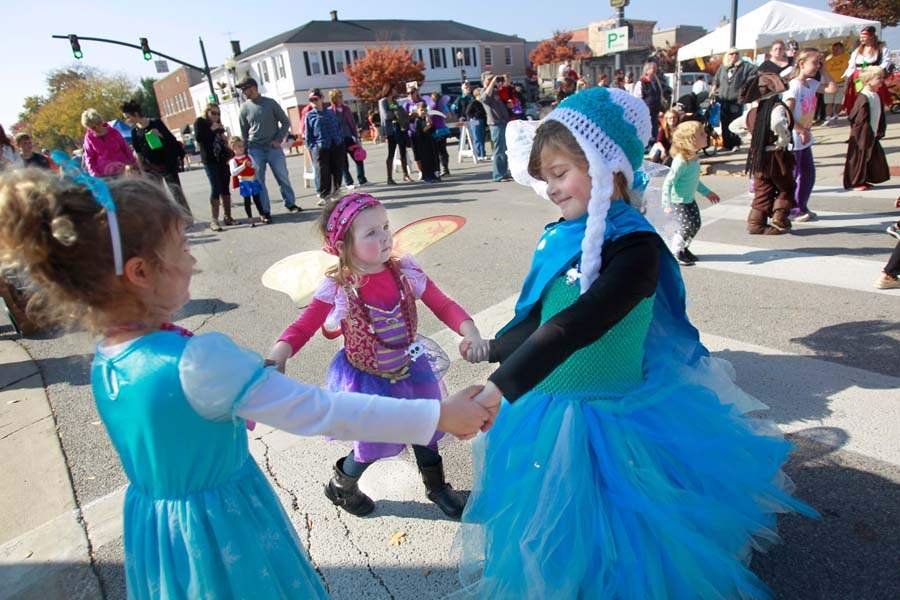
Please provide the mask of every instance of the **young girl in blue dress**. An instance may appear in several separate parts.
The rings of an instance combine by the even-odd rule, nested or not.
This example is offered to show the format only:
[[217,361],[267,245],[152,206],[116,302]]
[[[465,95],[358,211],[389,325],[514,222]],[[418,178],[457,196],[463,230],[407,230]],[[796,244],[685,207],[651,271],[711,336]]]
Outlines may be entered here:
[[249,453],[245,421],[251,419],[301,435],[327,435],[339,438],[427,444],[438,429],[466,437],[484,425],[489,413],[460,393],[444,403],[325,391],[290,379],[265,365],[261,356],[240,347],[221,333],[194,335],[170,323],[173,314],[187,301],[194,263],[185,234],[186,214],[163,187],[144,178],[120,179],[107,183],[72,172],[74,168],[62,162],[72,181],[34,170],[18,170],[0,177],[0,264],[24,269],[37,287],[30,306],[41,305],[44,315],[62,324],[82,326],[102,334],[90,373],[96,405],[130,482],[124,505],[124,553],[129,599],[247,598],[267,599],[328,597],[274,491]]
[[745,414],[763,407],[735,386],[730,364],[710,356],[685,314],[685,291],[678,267],[659,235],[639,211],[643,149],[650,134],[649,112],[641,100],[614,89],[593,88],[565,99],[536,130],[521,122],[508,130],[511,170],[518,181],[529,184],[559,207],[563,219],[545,227],[511,321],[491,343],[489,361],[501,363],[476,400],[499,412],[491,430],[475,445],[475,485],[463,517],[460,596],[483,598],[632,598],[638,600],[680,598],[763,598],[768,588],[748,568],[751,552],[776,541],[776,513],[797,510],[812,516],[815,512],[789,494],[789,483],[781,469],[792,447],[773,425]]

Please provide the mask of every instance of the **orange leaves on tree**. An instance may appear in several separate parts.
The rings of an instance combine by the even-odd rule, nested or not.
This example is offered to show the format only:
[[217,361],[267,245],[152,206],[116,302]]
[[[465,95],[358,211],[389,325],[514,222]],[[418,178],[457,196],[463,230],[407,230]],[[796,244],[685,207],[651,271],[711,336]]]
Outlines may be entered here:
[[359,99],[370,102],[376,102],[382,95],[382,90],[385,84],[390,83],[400,90],[404,90],[405,83],[411,81],[424,82],[424,63],[414,61],[408,49],[404,47],[384,46],[367,48],[365,56],[345,68],[351,92]]
[[591,53],[587,50],[579,52],[574,45],[570,43],[573,36],[573,32],[566,32],[556,31],[551,39],[542,41],[529,55],[529,60],[536,66],[544,64],[548,64],[590,57]]
[[829,5],[835,13],[865,19],[879,21],[883,28],[896,26],[900,20],[900,3],[896,0],[829,0]]

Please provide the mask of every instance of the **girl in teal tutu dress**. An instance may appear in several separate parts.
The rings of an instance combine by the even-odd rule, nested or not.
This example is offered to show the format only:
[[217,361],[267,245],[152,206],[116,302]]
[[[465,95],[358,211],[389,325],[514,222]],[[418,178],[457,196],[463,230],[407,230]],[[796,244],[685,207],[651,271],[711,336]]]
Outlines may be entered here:
[[76,173],[64,155],[54,157],[73,181],[30,170],[15,171],[0,178],[0,264],[24,269],[37,286],[33,300],[54,320],[104,333],[90,371],[96,405],[130,482],[124,504],[124,554],[128,598],[135,599],[327,598],[326,594],[272,488],[248,451],[246,421],[252,419],[299,434],[427,445],[437,429],[465,436],[475,433],[486,422],[489,413],[461,393],[444,403],[325,391],[290,379],[265,366],[263,359],[218,332],[194,336],[168,321],[186,301],[194,263],[185,234],[186,215],[162,186],[142,178],[104,182]]
[[735,386],[730,364],[710,356],[685,314],[685,292],[678,267],[659,235],[638,208],[646,177],[639,170],[651,128],[644,102],[616,89],[594,88],[565,99],[536,130],[526,122],[513,122],[507,132],[513,175],[559,206],[563,219],[547,227],[539,241],[512,320],[491,343],[489,360],[501,364],[476,400],[499,412],[491,430],[475,444],[475,483],[460,531],[462,596],[482,598],[588,599],[761,598],[768,596],[767,586],[747,568],[752,553],[777,540],[776,513],[794,510],[813,516],[816,512],[790,495],[789,482],[781,469],[792,447],[772,424],[745,414],[762,406]]

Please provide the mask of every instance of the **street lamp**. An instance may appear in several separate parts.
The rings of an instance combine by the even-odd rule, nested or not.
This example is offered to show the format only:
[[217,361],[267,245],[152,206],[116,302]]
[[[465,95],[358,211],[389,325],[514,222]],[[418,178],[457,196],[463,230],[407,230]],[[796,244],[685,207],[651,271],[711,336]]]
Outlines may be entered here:
[[465,82],[466,77],[465,72],[463,65],[464,54],[462,50],[457,50],[456,55],[457,62],[460,67],[461,73],[461,82]]

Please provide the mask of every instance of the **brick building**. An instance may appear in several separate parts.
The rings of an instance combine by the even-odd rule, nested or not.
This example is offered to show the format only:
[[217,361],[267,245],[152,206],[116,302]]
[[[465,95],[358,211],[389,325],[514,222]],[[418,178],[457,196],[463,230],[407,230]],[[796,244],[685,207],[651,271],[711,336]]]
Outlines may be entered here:
[[[204,81],[204,75],[199,71],[185,67],[181,67],[153,84],[161,117],[166,126],[179,138],[182,129],[187,125],[192,125],[198,116],[195,107],[199,103],[192,98],[190,87]],[[205,97],[199,100],[200,105],[205,106]]]

